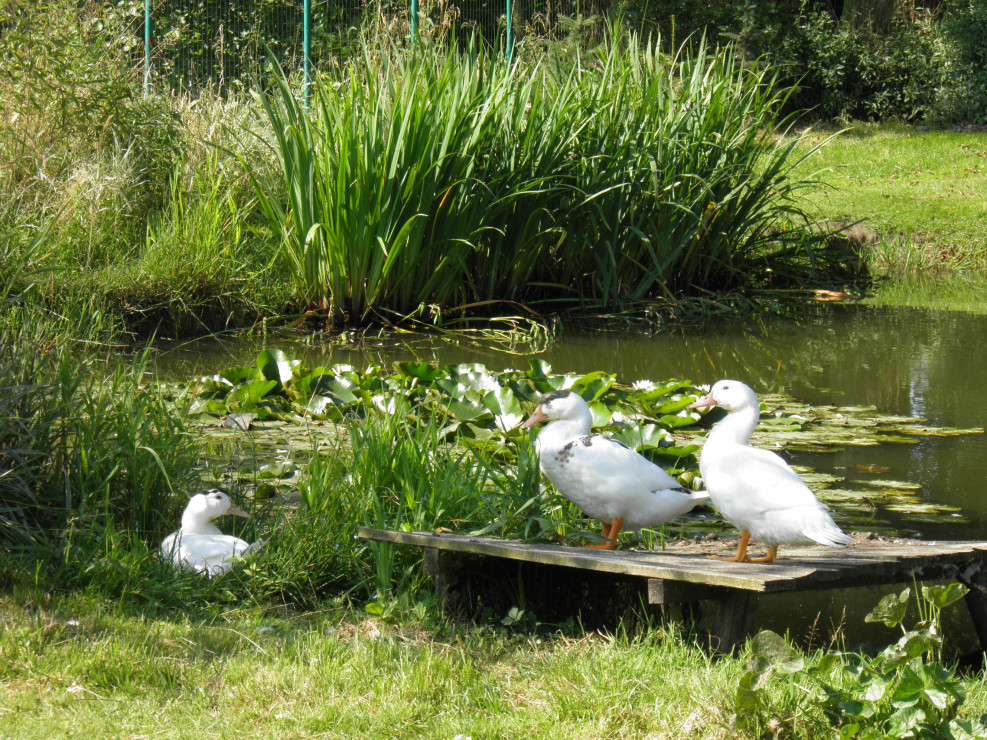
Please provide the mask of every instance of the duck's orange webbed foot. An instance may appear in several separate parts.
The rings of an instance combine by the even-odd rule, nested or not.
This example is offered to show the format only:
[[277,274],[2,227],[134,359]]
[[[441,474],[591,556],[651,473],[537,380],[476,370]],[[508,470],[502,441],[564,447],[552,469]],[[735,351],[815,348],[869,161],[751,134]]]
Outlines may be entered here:
[[749,531],[742,530],[741,535],[736,554],[731,557],[726,557],[713,555],[709,556],[709,559],[727,562],[751,562],[747,555],[747,547],[751,536]]
[[586,546],[591,549],[614,550],[617,544],[617,538],[622,528],[623,522],[623,518],[614,518],[611,523],[603,525],[602,533],[604,537],[609,538],[606,542]]

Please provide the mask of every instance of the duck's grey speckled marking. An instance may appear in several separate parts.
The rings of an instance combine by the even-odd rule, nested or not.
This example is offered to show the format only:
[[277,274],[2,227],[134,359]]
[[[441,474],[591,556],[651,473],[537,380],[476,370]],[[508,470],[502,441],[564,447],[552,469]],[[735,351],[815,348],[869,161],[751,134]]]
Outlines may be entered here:
[[572,449],[575,443],[576,442],[572,441],[563,446],[557,453],[556,456],[560,463],[566,463],[574,454]]
[[588,447],[592,446],[593,442],[593,438],[590,436],[586,436],[579,439],[584,446]]

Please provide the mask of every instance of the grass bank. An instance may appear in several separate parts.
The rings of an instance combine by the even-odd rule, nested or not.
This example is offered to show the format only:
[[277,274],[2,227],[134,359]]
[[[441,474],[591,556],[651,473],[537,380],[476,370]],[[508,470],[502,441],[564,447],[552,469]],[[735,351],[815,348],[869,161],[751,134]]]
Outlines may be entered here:
[[[647,738],[818,737],[837,730],[825,720],[811,682],[821,675],[833,676],[833,653],[802,654],[765,635],[739,657],[713,657],[680,632],[655,625],[648,631],[607,633],[504,627],[498,620],[481,626],[447,621],[421,603],[382,620],[333,600],[303,614],[240,604],[192,613],[160,610],[143,611],[93,595],[46,595],[28,588],[0,598],[4,617],[0,634],[0,710],[6,738],[137,737],[165,731],[169,737],[418,737]],[[930,694],[946,685],[964,697],[961,706],[946,692],[935,696],[965,725],[987,710],[987,688],[982,677],[955,678],[950,668],[925,685]],[[889,730],[890,702],[869,721],[885,738],[910,736]],[[840,679],[833,696],[862,697],[868,687]],[[767,655],[767,645],[787,659],[784,668],[755,679],[780,657]],[[843,658],[849,665],[872,663],[852,652]],[[932,737],[928,724],[917,736]],[[958,731],[949,737],[975,737]]]
[[895,125],[871,125],[857,123],[835,139],[825,134],[813,134],[806,142],[820,144],[801,167],[822,171],[819,178],[828,186],[807,197],[805,207],[819,221],[861,225],[848,233],[862,242],[864,254],[877,272],[896,274],[942,270],[987,271],[987,199],[984,195],[984,184],[987,179],[987,131],[930,130],[926,128]]

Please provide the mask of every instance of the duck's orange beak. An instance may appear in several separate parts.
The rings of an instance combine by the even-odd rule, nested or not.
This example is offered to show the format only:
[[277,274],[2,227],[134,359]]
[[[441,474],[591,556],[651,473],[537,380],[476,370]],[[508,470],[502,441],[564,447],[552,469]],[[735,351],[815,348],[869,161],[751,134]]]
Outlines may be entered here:
[[688,409],[693,410],[712,407],[717,405],[715,401],[710,393],[687,407]]
[[250,518],[250,514],[246,512],[237,506],[232,503],[229,510],[227,513],[229,514],[246,518]]
[[542,410],[540,404],[526,422],[523,423],[521,428],[529,428],[547,419],[547,417]]

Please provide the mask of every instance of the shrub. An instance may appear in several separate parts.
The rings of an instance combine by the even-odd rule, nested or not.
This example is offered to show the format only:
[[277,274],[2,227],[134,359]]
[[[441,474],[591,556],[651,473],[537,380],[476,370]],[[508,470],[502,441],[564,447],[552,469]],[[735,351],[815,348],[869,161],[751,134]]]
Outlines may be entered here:
[[877,33],[868,26],[836,21],[827,11],[805,11],[797,19],[792,29],[783,39],[780,52],[769,56],[786,69],[786,75],[799,86],[789,102],[796,108],[811,111],[813,115],[828,119],[903,120],[923,120],[933,109],[936,93],[942,81],[942,68],[936,62],[939,50],[934,26],[928,16],[919,15],[913,22],[895,19],[886,33]]
[[941,24],[948,49],[947,55],[945,81],[941,90],[941,114],[948,120],[987,124],[987,20],[987,4],[974,0],[946,0],[944,18]]

